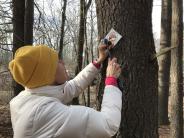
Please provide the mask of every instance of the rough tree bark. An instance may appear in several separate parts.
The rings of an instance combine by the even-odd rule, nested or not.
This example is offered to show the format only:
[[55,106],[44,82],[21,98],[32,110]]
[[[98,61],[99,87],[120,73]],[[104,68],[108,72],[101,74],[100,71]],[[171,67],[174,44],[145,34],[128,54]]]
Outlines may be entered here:
[[[168,52],[159,57],[159,86],[158,108],[158,119],[159,125],[167,125],[169,124],[168,113],[168,101],[169,91],[170,73],[170,52]],[[171,0],[162,0],[162,4],[161,19],[161,31],[160,44],[160,48],[161,50],[167,47],[170,47],[171,43],[171,20],[172,6],[171,8],[172,3]]]
[[[14,55],[16,50],[24,45],[24,21],[25,5],[25,0],[14,0],[12,1],[13,3],[12,2],[13,10],[13,48],[12,50]],[[14,92],[14,96],[15,96],[21,91],[24,89],[22,86],[15,82],[13,84]]]
[[171,126],[170,137],[173,138],[183,138],[183,93],[183,60],[182,62],[183,58],[183,0],[173,0],[172,3],[172,34],[171,45],[173,46],[177,46],[177,48],[173,49],[171,52]]
[[[112,56],[118,57],[118,63],[126,63],[126,69],[123,69],[123,73],[120,77],[120,85],[123,86],[122,120],[120,129],[116,137],[121,138],[158,138],[158,103],[157,105],[158,99],[157,100],[158,92],[158,65],[156,60],[151,61],[150,59],[153,54],[155,54],[155,48],[153,39],[152,28],[152,0],[147,1],[123,0],[96,0],[97,12],[97,16],[99,36],[100,39],[103,38],[112,27],[120,33],[123,37],[120,41],[118,45],[112,50]],[[103,75],[102,83],[104,82],[105,72],[105,63],[102,70],[102,77]]]

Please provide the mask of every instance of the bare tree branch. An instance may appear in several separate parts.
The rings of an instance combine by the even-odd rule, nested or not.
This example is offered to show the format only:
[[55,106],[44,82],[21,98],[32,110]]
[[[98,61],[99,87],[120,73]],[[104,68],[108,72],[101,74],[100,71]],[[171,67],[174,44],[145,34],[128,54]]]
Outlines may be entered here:
[[[4,48],[1,46],[0,45],[0,49],[7,51],[12,52],[12,50]],[[8,44],[7,43],[7,45],[8,45]]]
[[9,22],[5,23],[1,23],[0,25],[5,25],[12,24],[12,22]]
[[6,73],[10,71],[6,70],[1,72],[0,71],[0,75]]

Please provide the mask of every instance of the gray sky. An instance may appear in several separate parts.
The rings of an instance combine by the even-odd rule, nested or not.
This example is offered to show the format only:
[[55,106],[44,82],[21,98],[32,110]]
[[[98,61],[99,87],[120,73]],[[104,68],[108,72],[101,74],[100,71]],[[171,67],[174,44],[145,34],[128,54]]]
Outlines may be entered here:
[[152,19],[153,29],[153,33],[155,34],[155,38],[160,38],[160,29],[161,15],[161,0],[154,0],[153,5]]
[[[155,35],[155,38],[160,38],[160,29],[161,15],[161,0],[152,0],[154,1],[153,6],[154,4],[153,8],[152,17],[153,31]],[[184,2],[183,5],[184,7]],[[184,21],[184,18],[183,19]]]

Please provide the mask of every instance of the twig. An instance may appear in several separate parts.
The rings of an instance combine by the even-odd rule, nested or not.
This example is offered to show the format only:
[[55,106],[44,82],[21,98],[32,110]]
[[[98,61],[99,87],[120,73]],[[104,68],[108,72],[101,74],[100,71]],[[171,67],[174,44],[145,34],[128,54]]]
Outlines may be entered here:
[[11,50],[0,47],[0,49],[11,52],[13,51]]
[[0,25],[3,25],[12,24],[12,22],[8,22],[4,23],[1,23]]
[[0,45],[14,45],[12,44],[0,43]]
[[0,72],[0,75],[4,73],[9,72],[7,69],[6,71],[4,71]]
[[175,47],[168,47],[161,49],[158,53],[154,54],[151,58],[151,60],[155,60],[153,59],[157,58],[162,55],[165,54],[175,48],[177,48],[177,46],[173,46]]

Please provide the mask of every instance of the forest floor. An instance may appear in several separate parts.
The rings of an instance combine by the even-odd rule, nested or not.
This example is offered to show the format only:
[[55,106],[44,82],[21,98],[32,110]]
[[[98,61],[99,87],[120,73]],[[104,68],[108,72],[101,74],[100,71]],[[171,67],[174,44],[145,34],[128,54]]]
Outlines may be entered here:
[[[0,97],[0,138],[12,138],[13,136],[13,134],[11,122],[9,109],[9,105],[8,103],[3,101],[2,99],[1,101],[1,94]],[[159,129],[159,138],[169,138],[169,133],[170,129],[169,126],[160,126]]]
[[9,109],[9,105],[8,104],[1,101],[0,102],[0,138],[13,138],[13,132],[11,122]]

